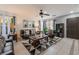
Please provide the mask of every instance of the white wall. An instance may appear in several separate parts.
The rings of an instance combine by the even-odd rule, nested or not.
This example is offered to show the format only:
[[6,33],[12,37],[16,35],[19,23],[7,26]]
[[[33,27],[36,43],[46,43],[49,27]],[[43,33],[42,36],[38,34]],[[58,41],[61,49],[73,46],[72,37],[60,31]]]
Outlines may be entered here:
[[23,21],[24,19],[29,20],[34,20],[35,22],[35,26],[37,30],[38,24],[38,22],[39,18],[37,14],[38,14],[39,10],[38,9],[40,8],[30,5],[9,5],[3,4],[5,5],[0,5],[0,14],[9,15],[9,16],[14,15],[16,16],[16,29],[18,33],[20,29],[23,28]]
[[76,14],[71,14],[59,17],[55,19],[56,21],[55,22],[56,24],[60,23],[64,23],[64,37],[67,37],[66,33],[67,35],[66,30],[67,30],[66,26],[66,22],[67,18],[79,17],[79,13],[74,13]]

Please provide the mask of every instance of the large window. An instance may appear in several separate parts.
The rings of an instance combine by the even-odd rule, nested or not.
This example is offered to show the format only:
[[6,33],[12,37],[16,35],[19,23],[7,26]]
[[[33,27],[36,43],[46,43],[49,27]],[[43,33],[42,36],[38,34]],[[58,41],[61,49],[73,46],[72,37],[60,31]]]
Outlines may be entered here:
[[10,16],[12,17],[8,16],[0,16],[0,34],[5,35],[9,34],[10,32],[15,33],[15,16]]

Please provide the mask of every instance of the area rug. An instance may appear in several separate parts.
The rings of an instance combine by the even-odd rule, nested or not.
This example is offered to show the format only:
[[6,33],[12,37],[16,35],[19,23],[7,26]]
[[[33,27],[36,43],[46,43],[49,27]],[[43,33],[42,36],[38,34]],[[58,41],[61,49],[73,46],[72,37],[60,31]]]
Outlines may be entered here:
[[[62,38],[56,37],[52,39],[54,40],[53,41],[49,41],[46,43],[42,45],[40,45],[36,48],[35,48],[30,44],[22,42],[22,43],[27,50],[29,51],[30,55],[39,55],[49,48],[50,47],[55,44],[59,42]],[[51,39],[50,37],[49,39]]]

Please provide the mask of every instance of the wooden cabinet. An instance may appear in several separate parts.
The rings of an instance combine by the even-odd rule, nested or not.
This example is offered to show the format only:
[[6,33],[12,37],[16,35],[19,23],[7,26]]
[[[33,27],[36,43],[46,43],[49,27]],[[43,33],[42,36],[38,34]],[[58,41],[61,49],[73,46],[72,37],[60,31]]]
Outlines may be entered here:
[[56,36],[58,37],[62,37],[63,39],[64,35],[64,23],[59,23],[61,24],[56,24]]

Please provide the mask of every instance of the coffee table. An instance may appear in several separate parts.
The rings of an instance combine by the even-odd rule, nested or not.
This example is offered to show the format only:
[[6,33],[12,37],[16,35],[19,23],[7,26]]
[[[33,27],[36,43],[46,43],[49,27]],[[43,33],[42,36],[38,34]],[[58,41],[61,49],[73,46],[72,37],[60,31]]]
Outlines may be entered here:
[[36,40],[40,40],[44,39],[47,40],[48,43],[48,35],[39,34],[41,35],[30,36],[29,38],[29,42],[30,44],[32,39],[32,41]]

